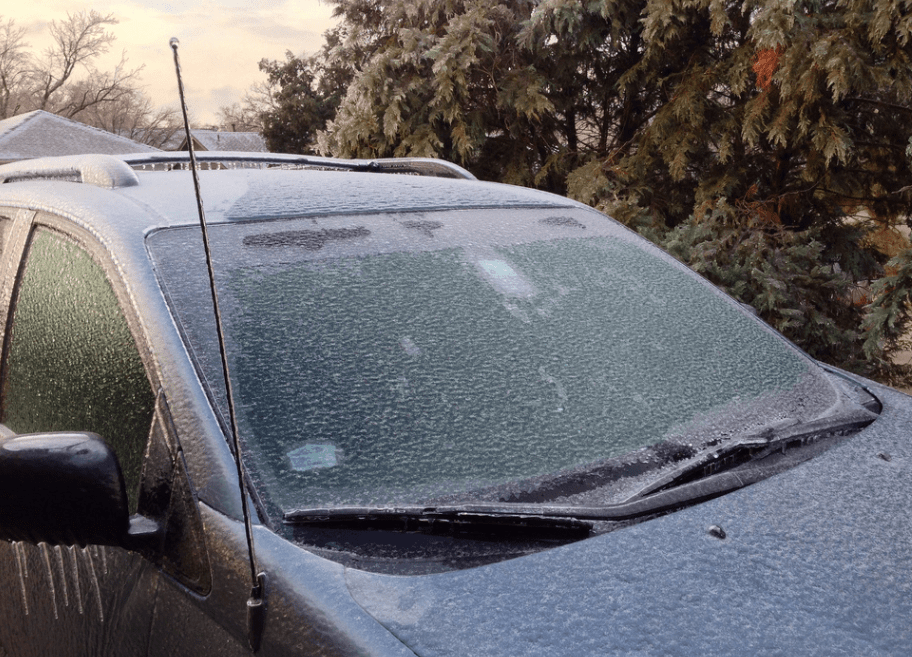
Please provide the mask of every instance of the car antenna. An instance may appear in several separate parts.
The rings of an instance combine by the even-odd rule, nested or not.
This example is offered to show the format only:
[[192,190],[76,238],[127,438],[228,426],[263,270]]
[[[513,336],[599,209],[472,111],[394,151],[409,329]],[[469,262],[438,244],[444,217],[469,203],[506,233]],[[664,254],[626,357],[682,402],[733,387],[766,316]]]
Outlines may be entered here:
[[247,601],[248,638],[251,651],[255,653],[259,650],[265,622],[265,573],[259,571],[255,554],[251,519],[247,494],[244,484],[245,479],[240,453],[240,445],[224,336],[212,261],[205,214],[200,189],[196,158],[191,134],[178,54],[179,39],[171,38],[169,44],[173,51],[180,101],[195,192],[208,272],[223,374],[226,390],[230,428],[240,491],[252,582],[250,596]]

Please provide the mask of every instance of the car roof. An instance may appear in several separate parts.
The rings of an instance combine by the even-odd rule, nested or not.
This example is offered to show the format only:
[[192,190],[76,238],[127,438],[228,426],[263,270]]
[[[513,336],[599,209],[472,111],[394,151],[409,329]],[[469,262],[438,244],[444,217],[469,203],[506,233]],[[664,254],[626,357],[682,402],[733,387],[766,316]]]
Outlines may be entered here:
[[[478,181],[465,170],[444,161],[421,159],[393,160],[347,160],[266,154],[217,153],[201,158],[200,184],[207,220],[214,223],[255,219],[386,212],[413,212],[478,208],[586,207],[562,197],[520,187]],[[191,172],[172,168],[188,166],[188,153],[116,156],[94,155],[36,159],[0,166],[0,204],[48,210],[68,217],[100,234],[148,232],[156,228],[199,223]],[[399,172],[410,175],[384,175]]]

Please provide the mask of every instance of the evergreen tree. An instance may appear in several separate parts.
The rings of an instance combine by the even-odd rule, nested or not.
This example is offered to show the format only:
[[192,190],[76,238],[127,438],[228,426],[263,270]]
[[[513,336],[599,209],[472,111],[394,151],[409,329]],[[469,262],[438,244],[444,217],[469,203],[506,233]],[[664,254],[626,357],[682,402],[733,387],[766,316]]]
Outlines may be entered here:
[[321,69],[319,57],[306,58],[294,56],[291,52],[287,52],[285,62],[262,60],[259,64],[260,70],[267,74],[267,88],[271,96],[269,105],[260,111],[261,131],[269,149],[274,152],[299,153],[303,154],[315,152],[317,134],[334,115],[340,99],[339,94],[327,93],[325,85],[321,85]]
[[[910,165],[903,152],[912,132],[912,2],[906,0],[614,0],[417,0],[335,0],[345,35],[327,57],[354,75],[334,121],[319,138],[322,150],[340,156],[432,155],[457,161],[484,178],[544,187],[592,204],[648,236],[758,310],[760,315],[816,356],[869,373],[881,368],[899,344],[892,332],[908,325],[908,300],[872,307],[865,325],[869,281],[882,277],[884,260],[870,234],[905,221],[910,212]],[[888,290],[912,290],[912,264],[893,272],[910,280],[878,285],[882,305]]]
[[442,157],[470,167],[482,176],[529,185],[561,144],[555,135],[553,102],[544,94],[545,78],[533,64],[535,55],[519,43],[518,34],[536,6],[535,0],[415,0],[333,0],[346,28],[343,42],[329,53],[329,64],[347,64],[357,71],[336,116],[320,139],[322,150],[341,156],[370,157],[403,156]]
[[[910,135],[910,57],[908,4],[888,1],[722,3],[705,0],[647,2],[643,12],[643,54],[630,73],[658,92],[661,102],[628,151],[612,161],[595,153],[588,166],[571,173],[570,192],[639,228],[673,251],[683,242],[699,248],[677,249],[678,255],[739,298],[755,305],[761,316],[817,357],[869,373],[881,372],[895,343],[881,342],[882,351],[863,350],[865,285],[882,274],[881,257],[867,239],[872,230],[901,221],[910,213],[909,197],[894,193],[908,183],[910,171],[901,149]],[[751,243],[763,256],[752,266],[746,266],[756,255],[742,246]]]
[[[903,350],[912,350],[912,272],[912,246],[898,254],[888,263],[885,276],[878,280],[873,287],[873,296],[864,325],[867,332],[864,347],[866,356],[873,361],[878,362],[888,378],[897,378],[896,368],[891,366],[885,357]],[[912,185],[908,185],[897,193],[909,196],[912,191]],[[912,162],[912,139],[910,139],[906,154],[908,159]],[[910,381],[899,379],[908,386]]]

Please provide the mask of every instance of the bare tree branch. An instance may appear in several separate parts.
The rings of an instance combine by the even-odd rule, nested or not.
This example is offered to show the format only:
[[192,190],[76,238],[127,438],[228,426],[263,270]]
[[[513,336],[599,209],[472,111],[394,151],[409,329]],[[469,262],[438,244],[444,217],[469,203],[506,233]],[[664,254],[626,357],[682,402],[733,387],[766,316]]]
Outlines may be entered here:
[[94,63],[98,57],[110,51],[116,37],[106,29],[118,23],[113,14],[101,14],[93,9],[68,14],[65,20],[53,21],[49,29],[54,44],[39,56],[32,53],[24,39],[27,30],[16,26],[13,20],[0,20],[0,120],[21,112],[42,109],[157,147],[162,147],[171,139],[180,124],[177,110],[173,108],[155,108],[151,100],[142,89],[140,77],[143,67],[129,68],[125,52],[113,70],[101,71]]
[[[78,68],[85,68],[90,79],[98,74],[92,63],[94,59],[108,52],[116,37],[105,28],[118,23],[112,14],[104,15],[94,10],[69,13],[65,21],[51,23],[50,32],[55,44],[45,51],[43,59],[37,62],[32,74],[36,109],[60,112],[60,108],[55,107],[55,96],[62,94],[66,97],[65,88],[72,79]],[[134,78],[139,70],[129,72],[123,71],[114,74],[115,79],[128,80]],[[79,111],[71,102],[63,101],[64,114],[70,116]],[[126,60],[122,58],[119,69],[124,67]],[[107,84],[110,80],[102,79],[102,84]],[[84,102],[92,102],[88,95]],[[105,94],[98,96],[103,99]]]
[[16,28],[14,20],[10,19],[0,24],[0,119],[9,117],[18,113],[22,103],[22,91],[23,83],[29,74],[30,58],[25,49],[29,46],[24,42],[25,28]]
[[223,106],[219,109],[219,125],[221,129],[234,132],[262,132],[264,128],[263,115],[278,108],[275,96],[275,85],[268,81],[254,83],[244,95],[240,103]]
[[77,117],[82,122],[118,135],[158,148],[164,148],[182,125],[180,115],[177,109],[173,107],[155,108],[150,98],[139,89],[134,89],[113,97],[102,103],[93,104],[81,112]]
[[112,72],[100,72],[93,69],[85,80],[72,84],[65,92],[64,98],[56,109],[56,113],[73,118],[81,112],[94,105],[114,102],[121,98],[135,93],[142,67],[130,70],[126,68],[126,56],[124,52],[119,63]]

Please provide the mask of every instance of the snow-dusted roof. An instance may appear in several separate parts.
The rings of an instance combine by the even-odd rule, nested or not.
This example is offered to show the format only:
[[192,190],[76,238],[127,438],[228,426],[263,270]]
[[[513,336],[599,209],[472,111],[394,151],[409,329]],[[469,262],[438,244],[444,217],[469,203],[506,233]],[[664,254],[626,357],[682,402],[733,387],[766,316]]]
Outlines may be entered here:
[[47,156],[74,155],[94,153],[103,154],[120,154],[150,152],[157,152],[159,149],[84,124],[79,122],[41,110],[36,110],[0,121],[0,162],[5,162]]
[[[215,151],[262,152],[269,152],[265,141],[259,133],[253,132],[233,132],[195,129],[191,131],[194,141],[194,145],[198,150]],[[186,150],[186,139],[185,138],[177,150]]]

